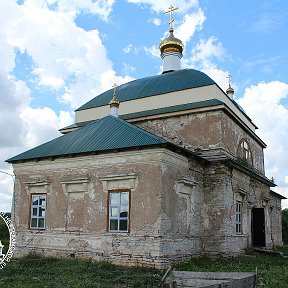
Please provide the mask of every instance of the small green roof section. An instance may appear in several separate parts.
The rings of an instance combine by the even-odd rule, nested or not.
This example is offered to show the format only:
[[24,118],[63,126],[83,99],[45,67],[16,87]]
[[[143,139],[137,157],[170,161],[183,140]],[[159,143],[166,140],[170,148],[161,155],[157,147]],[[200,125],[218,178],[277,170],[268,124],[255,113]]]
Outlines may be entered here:
[[[216,84],[211,78],[204,73],[200,71],[192,69],[184,69],[180,70],[174,71],[171,72],[149,77],[144,78],[132,81],[119,86],[117,89],[117,98],[120,102],[143,98],[161,94],[164,94],[177,91],[206,86]],[[113,89],[110,89],[89,101],[85,104],[76,110],[77,111],[108,105],[113,95]]]
[[10,163],[50,157],[59,157],[63,156],[87,153],[108,151],[109,150],[148,146],[165,144],[169,142],[134,125],[128,123],[117,117],[109,115],[101,119],[88,124],[83,127],[43,144],[7,160],[5,161]]
[[[142,117],[148,116],[159,115],[169,113],[177,112],[181,111],[197,109],[202,108],[215,106],[222,105],[225,103],[217,99],[210,99],[208,100],[202,101],[184,104],[171,106],[160,108],[148,110],[132,113],[121,115],[119,115],[120,118],[125,120],[129,120]],[[66,129],[74,129],[82,127],[94,121],[95,120],[90,120],[92,121],[86,121],[72,124],[59,130],[60,132]]]
[[168,113],[172,113],[182,111],[190,110],[202,108],[215,106],[222,105],[225,103],[217,99],[211,99],[209,100],[201,101],[197,102],[178,105],[160,108],[149,110],[139,112],[131,113],[123,115],[119,115],[122,119],[127,120],[143,117],[157,115],[159,115]]

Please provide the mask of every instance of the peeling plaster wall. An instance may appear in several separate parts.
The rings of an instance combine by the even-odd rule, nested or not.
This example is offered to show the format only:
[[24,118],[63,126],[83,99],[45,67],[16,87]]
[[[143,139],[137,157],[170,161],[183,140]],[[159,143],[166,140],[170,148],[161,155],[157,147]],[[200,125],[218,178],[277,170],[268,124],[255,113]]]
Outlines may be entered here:
[[[16,225],[17,237],[16,257],[26,254],[31,250],[41,252],[48,255],[90,257],[96,259],[108,259],[116,263],[128,265],[137,264],[158,265],[161,252],[159,248],[163,217],[161,213],[160,166],[166,154],[173,160],[173,153],[163,149],[152,149],[144,151],[127,152],[97,156],[78,157],[66,159],[59,159],[19,164],[14,164],[14,172],[17,178],[17,187],[15,201],[15,207],[17,212],[14,217]],[[122,189],[127,188],[131,189],[130,233],[117,233],[107,232],[107,199],[108,189]],[[35,230],[29,229],[30,210],[30,198],[32,193],[47,193],[46,230]]]
[[264,174],[264,160],[263,149],[259,143],[246,131],[237,124],[235,122],[232,118],[219,109],[218,111],[203,112],[152,120],[141,121],[134,123],[138,126],[170,141],[176,144],[191,150],[200,149],[204,151],[213,152],[218,150],[232,158],[237,158],[237,150],[240,140],[244,138],[247,139],[250,145],[252,153],[254,168],[261,173]]
[[[161,249],[163,249],[163,254],[167,264],[172,262],[176,262],[186,260],[192,257],[198,256],[202,254],[201,239],[202,229],[201,224],[203,220],[202,215],[203,195],[202,191],[203,187],[203,169],[196,159],[187,159],[183,158],[181,165],[180,161],[177,166],[171,162],[162,162],[161,168],[162,182],[162,201],[161,210],[163,214],[163,236],[161,240]],[[193,162],[193,166],[190,164]]]
[[273,247],[276,246],[281,246],[283,245],[282,236],[282,228],[281,199],[270,194],[270,200],[268,203],[268,214],[270,225],[268,232],[268,239],[271,239],[271,242],[270,242]]
[[166,118],[136,122],[135,124],[140,127],[185,148],[192,150],[197,148],[204,149],[208,149],[212,147],[221,147],[221,111],[215,111],[213,112],[197,113]]
[[[211,162],[200,160],[195,157],[187,158],[163,148],[153,149],[69,158],[58,158],[53,161],[47,160],[14,164],[14,172],[16,176],[15,205],[16,212],[14,216],[17,239],[15,256],[20,256],[32,251],[54,256],[66,256],[109,260],[117,264],[160,267],[201,255],[214,256],[236,256],[245,251],[252,244],[251,225],[251,208],[263,206],[265,213],[266,246],[282,245],[280,200],[270,194],[268,186],[243,173],[220,162]],[[108,190],[129,189],[131,194],[130,233],[113,233],[107,231],[108,221]],[[35,193],[47,193],[47,221],[45,230],[29,230],[31,195]],[[236,234],[235,224],[236,218],[236,201],[242,201],[242,234]]]
[[239,126],[234,124],[236,123],[226,114],[222,112],[221,118],[222,118],[221,122],[222,128],[221,127],[222,133],[222,141],[225,148],[230,153],[235,156],[237,155],[237,149],[239,144],[242,139],[246,139],[249,143],[252,154],[253,162],[253,168],[264,175],[264,155],[262,146],[253,138],[252,138],[250,134]]

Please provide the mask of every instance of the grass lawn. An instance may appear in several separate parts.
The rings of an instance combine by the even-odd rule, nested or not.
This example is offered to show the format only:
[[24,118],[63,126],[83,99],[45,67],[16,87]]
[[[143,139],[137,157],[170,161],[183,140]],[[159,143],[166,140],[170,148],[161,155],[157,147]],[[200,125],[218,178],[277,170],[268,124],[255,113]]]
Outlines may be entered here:
[[[257,266],[258,270],[258,287],[281,288],[288,288],[288,258],[284,258],[263,254],[255,253],[251,253],[250,255],[229,259],[224,258],[212,259],[199,258],[176,266],[176,270],[195,271],[222,272],[255,272]],[[284,252],[284,255],[288,255],[288,246],[276,250]]]
[[[0,270],[0,287],[11,288],[34,288],[38,287],[57,288],[74,288],[99,287],[103,288],[154,287],[158,287],[164,273],[153,269],[135,268],[127,268],[110,264],[107,262],[97,262],[79,259],[60,259],[31,256],[20,259],[14,260],[8,263],[4,269]],[[226,272],[254,272],[258,267],[259,283],[258,287],[281,288],[288,288],[288,258],[284,258],[262,254],[253,253],[249,255],[231,259],[221,258],[215,259],[197,258],[185,263],[175,266],[176,270],[197,271]],[[288,255],[288,247],[280,249],[284,254]]]
[[148,287],[157,287],[162,279],[159,271],[153,269],[133,268],[127,268],[110,264],[107,262],[96,262],[80,259],[60,259],[29,256],[21,259],[14,260],[7,264],[0,272],[0,287],[11,288],[45,288],[43,287],[52,288],[78,288],[95,287],[108,288]]

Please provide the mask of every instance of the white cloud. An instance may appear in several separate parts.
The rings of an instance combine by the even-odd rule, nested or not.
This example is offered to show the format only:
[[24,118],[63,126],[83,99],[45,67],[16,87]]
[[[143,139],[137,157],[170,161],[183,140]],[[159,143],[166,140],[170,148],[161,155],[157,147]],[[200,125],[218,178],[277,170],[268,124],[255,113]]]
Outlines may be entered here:
[[220,59],[224,57],[226,52],[221,42],[219,42],[217,38],[213,36],[209,37],[211,38],[205,39],[201,39],[192,52],[193,56],[192,60],[194,63],[201,62],[203,67],[209,67],[213,66],[213,60],[218,59]]
[[265,152],[265,159],[266,173],[269,178],[273,177],[278,185],[278,191],[288,191],[287,179],[288,171],[287,163],[288,161],[287,151],[288,135],[287,122],[288,124],[288,109],[281,104],[281,100],[288,99],[288,84],[277,81],[273,81],[268,83],[262,82],[257,85],[254,85],[246,89],[243,98],[239,99],[239,103],[245,110],[248,115],[252,117],[253,121],[259,128],[257,132],[267,145]]
[[206,18],[203,11],[199,8],[196,12],[189,14],[184,15],[184,18],[182,22],[179,26],[175,27],[175,31],[174,35],[178,38],[185,44],[190,41],[196,30],[201,30],[203,26],[203,24]]
[[[111,69],[106,71],[101,76],[101,87],[103,91],[105,91],[112,88],[112,83],[116,83],[118,85],[134,80],[135,79],[129,76],[124,77],[118,76],[116,75],[115,71]],[[111,97],[113,96],[112,94]]]
[[147,54],[153,56],[151,57],[159,58],[160,56],[160,51],[158,46],[154,45],[150,47],[145,47],[144,45],[144,50]]
[[[106,50],[101,41],[98,30],[86,31],[76,26],[74,20],[77,13],[73,10],[81,9],[92,13],[96,12],[98,6],[103,8],[112,7],[113,1],[97,1],[97,4],[87,1],[44,1],[40,1],[26,0],[22,6],[16,5],[6,8],[10,10],[15,10],[15,19],[10,19],[9,25],[4,26],[7,35],[6,41],[12,47],[18,47],[23,54],[24,50],[33,62],[33,73],[36,77],[36,84],[40,86],[45,86],[52,89],[61,89],[65,91],[62,96],[58,97],[61,101],[67,102],[74,109],[78,107],[85,102],[103,91],[103,83],[98,79],[101,79],[101,75],[113,69],[111,61],[108,59]],[[56,7],[53,11],[48,9],[47,3]],[[123,77],[119,82],[123,82],[127,78]],[[132,53],[136,53],[135,48]]]
[[[221,42],[216,38],[217,37],[212,36],[207,39],[201,39],[196,45],[194,49],[192,49],[190,57],[187,57],[182,60],[183,67],[188,68],[192,68],[200,70],[205,73],[213,79],[224,91],[228,88],[228,83],[227,76],[230,72],[222,70],[217,67],[216,62],[226,57],[227,53]],[[237,85],[232,85],[235,90],[237,90]]]
[[258,18],[254,23],[250,23],[250,28],[251,26],[252,31],[257,32],[261,32],[263,33],[270,32],[279,28],[283,25],[283,27],[286,23],[285,24],[286,19],[286,15],[282,15],[279,13],[265,13],[267,12],[260,14]]
[[136,70],[137,69],[133,66],[125,62],[123,64],[123,69],[122,69],[124,73],[124,74],[128,75],[126,74],[134,73]]
[[[52,139],[61,135],[57,130],[72,123],[73,119],[72,115],[68,112],[61,111],[59,116],[51,109],[47,107],[34,109],[28,106],[22,111],[20,116],[24,125],[26,131],[25,136],[25,145],[27,148],[36,146],[47,141]],[[34,120],[37,119],[37,121]]]
[[[171,4],[171,0],[157,0],[159,1],[151,0],[127,0],[128,2],[141,5],[147,5],[151,6],[151,9],[157,13],[160,13],[168,10]],[[199,0],[174,0],[173,2],[173,6],[175,7],[179,7],[178,12],[182,14],[185,14],[190,8],[199,6],[198,5]]]
[[153,25],[160,26],[161,24],[161,19],[157,18],[152,18],[154,19],[149,19],[149,22],[155,24]]
[[129,44],[125,47],[123,48],[123,52],[127,54],[131,53],[136,54],[139,52],[140,48],[136,47],[134,47],[131,43]]
[[54,87],[56,89],[61,87],[66,83],[61,78],[53,76],[54,75],[43,75],[41,78],[41,80],[39,82],[40,85],[46,86],[50,86],[52,88]]
[[31,2],[34,7],[37,3],[42,8],[47,5],[52,9],[59,12],[63,12],[75,16],[83,11],[84,12],[88,12],[91,14],[96,15],[106,21],[108,17],[112,11],[113,4],[115,3],[115,0],[80,0],[82,1],[76,0],[25,0]]
[[[0,85],[1,95],[0,118],[0,129],[5,132],[0,134],[0,170],[12,173],[11,166],[3,161],[30,148],[53,138],[59,136],[58,129],[73,123],[73,116],[71,112],[61,111],[56,114],[51,108],[45,107],[34,109],[31,105],[31,99],[30,90],[25,82],[17,80],[12,74],[15,64],[15,47],[31,59],[34,79],[28,84],[39,89],[43,86],[53,89],[60,89],[64,91],[62,97],[58,96],[59,100],[64,100],[74,108],[89,99],[96,96],[101,91],[110,88],[115,81],[120,84],[133,78],[117,76],[113,69],[97,30],[86,31],[76,26],[74,21],[77,14],[83,12],[98,15],[106,19],[111,11],[114,1],[62,1],[26,0],[21,6],[14,1],[5,1],[1,3],[0,18]],[[10,211],[13,186],[11,177],[1,173],[0,184],[0,211]]]

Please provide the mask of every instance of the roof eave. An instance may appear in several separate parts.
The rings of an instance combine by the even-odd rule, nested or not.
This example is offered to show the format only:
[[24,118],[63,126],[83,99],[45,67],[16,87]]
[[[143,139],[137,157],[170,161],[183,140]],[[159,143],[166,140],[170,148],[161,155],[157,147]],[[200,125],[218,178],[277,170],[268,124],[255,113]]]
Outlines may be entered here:
[[277,185],[265,176],[258,173],[254,170],[248,167],[244,166],[240,164],[235,160],[231,159],[224,160],[228,167],[229,166],[236,169],[241,172],[242,172],[247,175],[251,175],[258,180],[263,183],[269,186],[270,187],[276,187]]

